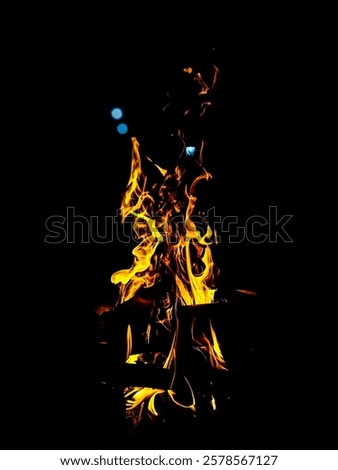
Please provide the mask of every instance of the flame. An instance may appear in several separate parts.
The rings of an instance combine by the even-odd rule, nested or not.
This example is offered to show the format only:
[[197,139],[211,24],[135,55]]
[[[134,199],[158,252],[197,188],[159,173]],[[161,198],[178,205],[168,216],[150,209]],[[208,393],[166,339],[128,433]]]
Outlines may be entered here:
[[[210,181],[211,176],[202,165],[204,144],[202,139],[198,157],[195,161],[199,174],[190,180],[180,159],[174,170],[170,172],[153,162],[151,158],[145,157],[159,170],[158,181],[150,185],[142,169],[142,161],[139,142],[133,136],[132,144],[130,176],[121,203],[121,223],[125,224],[128,217],[133,217],[132,229],[138,244],[131,250],[134,257],[131,267],[112,273],[111,282],[119,285],[119,303],[123,303],[134,297],[141,288],[149,289],[159,282],[170,280],[164,285],[172,285],[160,300],[156,300],[157,306],[151,314],[156,321],[148,323],[144,332],[145,344],[150,345],[151,338],[162,326],[171,336],[171,342],[166,353],[154,352],[152,358],[154,364],[164,356],[162,367],[173,372],[170,390],[142,387],[135,387],[125,390],[127,408],[130,412],[148,401],[148,412],[154,416],[158,415],[155,405],[156,396],[166,394],[178,406],[195,411],[196,407],[194,392],[187,378],[184,377],[191,395],[191,403],[187,405],[180,403],[174,389],[177,370],[176,366],[179,323],[176,313],[179,306],[190,306],[213,303],[216,290],[214,283],[217,272],[213,260],[211,246],[214,235],[210,226],[203,220],[200,227],[196,221],[197,189],[201,181]],[[191,333],[195,345],[207,359],[212,367],[219,369],[227,369],[215,331],[210,321],[210,332],[195,334],[193,325]],[[203,116],[210,105],[209,95],[215,84],[219,71],[215,66],[212,84],[208,87],[200,73],[193,74],[193,68],[187,67],[183,71],[192,75],[192,79],[200,85],[199,95],[208,95],[208,99],[201,103],[199,117]],[[143,360],[142,354],[132,354],[132,327],[128,324],[126,362],[131,365]],[[183,149],[186,148],[183,131],[178,130],[177,135],[182,141]],[[211,402],[213,409],[217,409],[213,396]],[[187,117],[191,110],[185,112]]]
[[139,352],[138,354],[134,354],[130,355],[129,356],[126,361],[126,363],[131,364],[136,364],[140,358],[141,354]]
[[150,341],[151,328],[151,324],[148,324],[147,327],[145,334],[146,339],[145,340],[145,341],[148,345]]
[[127,391],[125,395],[126,399],[126,407],[128,411],[135,409],[141,404],[148,400],[148,409],[150,413],[154,416],[158,416],[158,412],[155,406],[155,400],[157,395],[167,394],[176,405],[182,408],[189,409],[195,412],[196,410],[196,403],[194,394],[191,386],[185,376],[184,378],[190,390],[192,399],[192,403],[186,405],[178,401],[176,397],[176,392],[170,389],[166,391],[167,390],[145,387],[136,387],[129,391]]
[[225,369],[224,364],[225,363],[221,350],[220,346],[217,339],[216,333],[212,325],[211,320],[210,321],[210,329],[212,337],[213,345],[213,350],[215,355],[215,359],[219,367]]
[[138,407],[142,403],[146,400],[149,400],[148,405],[148,409],[152,415],[157,416],[158,413],[155,407],[155,399],[157,395],[165,393],[165,390],[150,388],[146,387],[140,388],[142,387],[136,387],[130,391],[125,394],[126,399],[126,404],[127,410],[131,410]]
[[128,324],[127,331],[127,346],[126,359],[128,360],[132,352],[132,333],[130,324]]
[[157,164],[153,162],[151,158],[147,156],[148,157],[146,157],[148,161],[149,161],[159,170],[162,175],[163,176],[167,176],[165,175],[169,172],[165,169],[164,169]]
[[257,296],[257,293],[253,291],[240,289],[236,289],[236,292],[242,293],[248,295],[253,296]]
[[95,313],[100,316],[104,313],[106,313],[113,309],[113,305],[101,304],[95,309]]
[[198,72],[194,78],[194,80],[195,80],[199,83],[201,87],[201,91],[199,93],[200,95],[205,94],[207,94],[209,90],[209,88],[206,84],[202,78],[201,74],[199,73]]
[[213,368],[221,370],[227,370],[222,352],[217,337],[216,333],[214,329],[210,320],[209,319],[210,333],[211,339],[207,336],[205,332],[200,333],[197,337],[195,334],[193,328],[191,333],[197,345],[196,347],[205,357],[209,358],[210,363]]
[[211,405],[214,411],[216,411],[217,406],[216,405],[216,401],[214,397],[215,396],[211,396]]
[[154,201],[149,192],[145,191],[146,178],[143,174],[141,167],[141,160],[139,150],[139,143],[134,137],[133,139],[131,172],[127,187],[122,200],[121,209],[122,223],[124,223],[129,214],[135,217],[133,228],[134,231],[141,241],[132,251],[134,257],[134,261],[131,268],[118,271],[113,274],[111,278],[112,283],[116,284],[120,284],[120,302],[122,303],[132,298],[141,287],[150,287],[154,285],[158,274],[153,272],[151,261],[154,255],[158,245],[163,239],[162,235],[158,231],[154,220],[150,218],[147,207],[151,207]]
[[194,412],[196,411],[196,403],[195,398],[192,387],[191,386],[187,378],[185,376],[183,377],[187,384],[191,393],[192,403],[188,405],[185,405],[177,401],[176,397],[176,393],[172,390],[168,390],[168,394],[174,403],[179,406],[183,408],[190,409]]

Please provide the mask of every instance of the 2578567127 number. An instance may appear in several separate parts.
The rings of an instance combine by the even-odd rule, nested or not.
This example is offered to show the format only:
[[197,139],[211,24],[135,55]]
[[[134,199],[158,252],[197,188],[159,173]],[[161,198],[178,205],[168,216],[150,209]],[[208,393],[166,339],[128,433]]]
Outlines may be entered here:
[[272,466],[276,463],[278,456],[276,455],[263,455],[265,456],[257,455],[247,455],[242,456],[238,455],[203,455],[203,465],[235,465],[233,466],[239,465],[243,466],[248,465],[272,465]]

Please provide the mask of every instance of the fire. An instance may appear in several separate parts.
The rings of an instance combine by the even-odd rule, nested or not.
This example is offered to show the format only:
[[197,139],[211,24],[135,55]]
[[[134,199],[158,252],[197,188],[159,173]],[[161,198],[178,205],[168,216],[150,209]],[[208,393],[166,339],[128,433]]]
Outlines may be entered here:
[[242,293],[247,295],[256,297],[257,295],[257,293],[253,291],[241,289],[236,289],[236,292]]
[[130,324],[128,324],[127,331],[127,344],[126,361],[128,361],[129,360],[132,352],[132,332]]
[[[139,142],[133,136],[132,141],[131,170],[129,180],[121,202],[121,222],[125,224],[128,218],[133,217],[132,228],[137,244],[132,251],[134,259],[130,268],[119,270],[112,275],[111,281],[119,286],[119,304],[124,303],[131,299],[142,289],[150,289],[163,280],[167,288],[156,301],[157,308],[150,314],[155,316],[157,325],[171,334],[171,344],[167,351],[159,353],[155,351],[152,356],[153,364],[172,371],[173,375],[171,386],[168,390],[144,387],[136,387],[126,389],[125,396],[128,411],[143,409],[146,402],[148,411],[153,417],[158,415],[155,403],[159,397],[169,399],[176,405],[196,411],[196,404],[193,388],[185,375],[183,379],[190,394],[190,403],[182,403],[175,389],[175,383],[177,371],[176,360],[180,324],[176,311],[181,306],[195,306],[214,302],[216,269],[214,264],[211,250],[213,231],[203,217],[199,215],[196,209],[198,199],[197,190],[201,181],[209,181],[212,177],[202,165],[203,140],[200,146],[200,153],[195,162],[195,176],[191,176],[180,160],[174,170],[170,172],[156,164],[148,157],[144,157],[159,171],[157,183],[149,184],[147,176],[143,173]],[[215,331],[210,321],[210,328],[205,332],[195,332],[193,322],[191,328],[191,336],[194,347],[202,353],[214,369],[227,369]],[[133,354],[132,326],[128,324],[126,341],[127,345],[126,363],[135,364],[142,360],[142,353]],[[207,95],[213,87],[219,72],[215,66],[211,87],[206,84],[200,73],[196,73],[193,78],[200,86],[199,95]],[[152,326],[150,321],[144,332],[145,345],[151,346]],[[206,100],[201,105],[199,116],[203,115],[210,102]],[[183,71],[193,76],[193,69],[189,66]],[[216,409],[215,398],[211,397],[210,401],[212,408]],[[185,146],[183,135],[179,130],[178,134]],[[137,419],[141,419],[141,410]]]
[[220,346],[217,339],[216,333],[212,326],[211,321],[210,322],[210,327],[212,338],[212,349],[210,355],[212,355],[215,363],[215,367],[218,368],[225,369],[224,363],[225,363],[221,350]]
[[153,286],[158,276],[153,270],[153,265],[155,252],[159,244],[163,239],[162,235],[158,232],[155,222],[149,213],[154,203],[154,200],[147,190],[145,192],[146,178],[142,173],[141,164],[141,160],[139,150],[139,144],[135,138],[131,139],[133,143],[131,172],[127,187],[122,202],[121,209],[122,223],[124,223],[129,214],[135,217],[133,229],[137,237],[141,240],[138,246],[133,249],[134,261],[132,267],[128,269],[121,270],[113,274],[111,280],[115,284],[120,284],[120,302],[122,303],[132,298],[141,287],[149,287]]

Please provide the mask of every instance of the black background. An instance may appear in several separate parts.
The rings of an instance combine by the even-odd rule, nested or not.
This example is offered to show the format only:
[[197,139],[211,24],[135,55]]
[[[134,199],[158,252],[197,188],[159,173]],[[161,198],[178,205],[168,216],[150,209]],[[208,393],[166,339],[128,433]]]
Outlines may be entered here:
[[[92,311],[98,302],[114,296],[115,290],[110,285],[110,273],[130,263],[129,249],[115,241],[109,245],[85,244],[51,245],[44,242],[46,217],[65,214],[67,206],[73,206],[82,215],[108,215],[116,213],[129,173],[131,135],[136,135],[146,150],[161,152],[162,108],[167,102],[166,91],[175,87],[183,66],[207,68],[215,62],[221,72],[208,122],[207,168],[214,174],[208,197],[221,216],[238,215],[244,218],[254,214],[266,216],[269,206],[277,206],[280,214],[294,214],[289,226],[294,243],[218,245],[215,249],[215,260],[221,271],[220,288],[230,290],[239,288],[256,290],[261,301],[256,311],[259,338],[257,361],[243,386],[245,390],[237,390],[231,419],[221,421],[218,435],[194,434],[194,442],[187,444],[173,437],[161,447],[199,448],[203,447],[299,448],[300,438],[307,448],[319,446],[318,425],[314,424],[320,415],[314,381],[309,373],[311,363],[307,331],[308,315],[302,303],[298,201],[302,194],[302,174],[296,161],[302,158],[306,86],[304,67],[306,44],[301,34],[289,24],[240,22],[232,29],[216,27],[212,34],[193,21],[173,28],[174,22],[165,27],[127,24],[125,29],[112,26],[97,34],[89,23],[64,18],[53,26],[47,21],[31,34],[31,46],[23,53],[22,68],[26,80],[23,86],[31,102],[32,154],[21,168],[27,188],[27,220],[21,222],[20,243],[25,255],[15,263],[15,295],[9,317],[9,345],[6,350],[11,389],[8,401],[11,416],[6,429],[5,448],[85,448],[114,447],[114,442],[102,440],[102,420],[96,416],[102,412],[95,386],[95,364],[93,353]],[[129,131],[127,136],[117,135],[109,112],[115,105],[124,108]],[[144,435],[141,448],[151,448],[155,445]]]

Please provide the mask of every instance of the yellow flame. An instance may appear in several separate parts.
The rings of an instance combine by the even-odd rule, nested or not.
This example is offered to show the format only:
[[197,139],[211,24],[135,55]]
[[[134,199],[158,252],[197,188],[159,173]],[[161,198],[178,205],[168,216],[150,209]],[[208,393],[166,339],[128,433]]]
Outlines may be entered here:
[[213,349],[217,358],[217,362],[223,367],[221,368],[225,368],[223,364],[225,364],[224,358],[222,354],[220,346],[217,339],[216,333],[212,325],[211,320],[210,321],[210,329],[212,337],[213,345]]
[[160,173],[164,176],[166,176],[168,172],[168,170],[161,168],[159,165],[155,164],[155,166],[159,169]]
[[209,358],[210,363],[213,368],[221,370],[227,370],[225,365],[225,361],[218,341],[216,333],[214,329],[210,320],[209,319],[210,327],[211,341],[208,337],[204,332],[200,333],[197,339],[194,334],[194,327],[192,326],[191,334],[198,348],[203,354],[207,353]]
[[139,359],[141,355],[140,353],[136,354],[133,354],[129,355],[129,356],[126,361],[126,363],[131,364],[136,364]]
[[[189,193],[185,192],[188,202],[185,218],[185,223],[186,233],[181,237],[176,249],[176,258],[178,264],[175,277],[180,299],[183,305],[193,305],[204,304],[213,302],[215,289],[211,287],[213,280],[213,276],[214,264],[210,247],[211,241],[207,241],[212,237],[212,229],[208,226],[204,235],[197,229],[195,224],[191,219],[196,203],[195,189],[199,181],[212,178],[209,173],[205,172],[193,181]],[[195,274],[191,253],[192,248],[195,252],[199,261],[199,270]]]
[[211,404],[214,411],[216,411],[216,401],[213,395],[211,395]]
[[148,345],[150,342],[151,326],[151,324],[148,324],[147,327],[146,332],[145,334],[146,338],[145,340]]
[[126,393],[125,398],[126,396],[126,407],[128,411],[137,407],[146,400],[149,400],[148,405],[148,410],[155,416],[159,415],[155,407],[155,399],[156,395],[165,393],[165,390],[146,387],[143,388],[139,387],[135,387],[134,389]]
[[132,333],[130,324],[128,324],[127,331],[127,344],[126,359],[128,359],[132,352]]
[[183,408],[190,409],[195,412],[196,410],[196,403],[195,398],[192,387],[186,377],[184,375],[184,378],[190,390],[192,399],[192,403],[188,405],[185,405],[177,401],[176,397],[175,399],[176,393],[172,390],[168,390],[168,394],[174,403],[179,406]]
[[120,302],[122,303],[132,298],[141,287],[152,287],[156,281],[158,274],[153,270],[152,261],[159,243],[163,241],[163,237],[156,226],[156,221],[152,219],[148,211],[151,211],[154,201],[148,191],[145,192],[146,178],[143,174],[141,164],[141,159],[139,151],[139,142],[134,138],[132,138],[132,155],[131,172],[127,187],[123,197],[121,207],[122,223],[124,223],[128,215],[133,215],[135,218],[133,225],[134,232],[141,241],[132,251],[134,258],[133,264],[130,269],[125,269],[115,272],[111,278],[111,282],[115,284],[120,284]]
[[168,172],[168,170],[164,169],[157,164],[153,162],[153,160],[149,157],[147,156],[146,158],[159,170],[162,175],[162,176],[166,176]]

